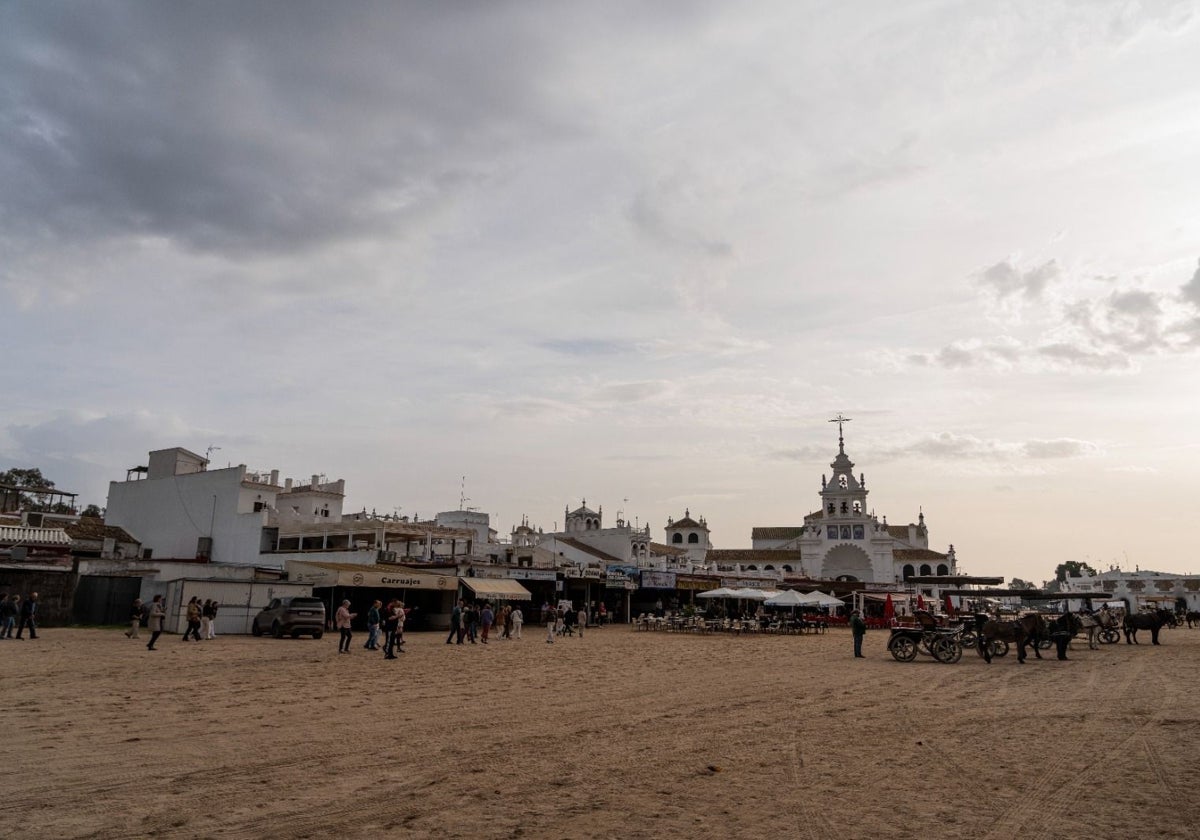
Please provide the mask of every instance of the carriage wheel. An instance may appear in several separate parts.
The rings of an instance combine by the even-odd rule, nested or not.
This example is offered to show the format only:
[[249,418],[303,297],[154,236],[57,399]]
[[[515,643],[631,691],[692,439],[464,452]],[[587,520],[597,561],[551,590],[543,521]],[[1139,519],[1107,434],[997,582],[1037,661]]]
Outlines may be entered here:
[[962,645],[965,647],[975,647],[977,643],[976,633],[971,630],[964,630],[960,636]]
[[914,660],[917,654],[917,645],[915,641],[912,637],[904,635],[899,635],[894,637],[889,641],[888,648],[890,653],[897,661],[906,662]]
[[960,660],[962,655],[962,647],[954,638],[937,638],[932,645],[932,654],[937,661],[946,664],[952,664]]
[[1112,628],[1106,628],[1101,630],[1099,636],[1100,641],[1105,644],[1113,644],[1119,642],[1120,638],[1120,632]]
[[1048,638],[1039,638],[1035,643],[1037,648],[1040,650],[1049,650],[1054,644],[1052,639]]
[[1009,645],[1006,641],[1000,640],[993,640],[990,644],[990,652],[993,657],[1003,657],[1007,655],[1009,651]]

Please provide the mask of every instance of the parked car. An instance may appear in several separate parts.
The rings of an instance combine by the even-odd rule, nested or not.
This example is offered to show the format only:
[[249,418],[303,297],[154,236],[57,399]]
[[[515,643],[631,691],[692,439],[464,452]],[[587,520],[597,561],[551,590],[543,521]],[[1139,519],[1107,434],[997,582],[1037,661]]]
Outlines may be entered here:
[[319,598],[309,597],[286,597],[272,599],[268,605],[254,617],[251,626],[251,631],[254,636],[261,636],[267,631],[277,638],[287,635],[296,638],[303,634],[310,635],[315,639],[321,639],[325,628],[325,605]]

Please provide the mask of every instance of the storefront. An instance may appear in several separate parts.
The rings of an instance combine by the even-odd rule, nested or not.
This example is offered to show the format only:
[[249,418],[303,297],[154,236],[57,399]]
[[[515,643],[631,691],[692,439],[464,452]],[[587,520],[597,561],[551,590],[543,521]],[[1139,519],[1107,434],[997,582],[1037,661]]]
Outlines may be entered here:
[[341,601],[348,598],[351,602],[351,611],[358,614],[353,623],[355,629],[366,629],[367,613],[375,599],[385,604],[393,598],[401,599],[409,611],[406,628],[415,631],[448,628],[449,616],[458,587],[458,578],[452,575],[430,574],[388,564],[352,564],[325,562],[305,562],[289,560],[287,566],[290,581],[310,584],[313,588],[313,595],[322,599],[327,607],[327,620],[331,622]]
[[460,581],[465,591],[463,597],[467,599],[479,602],[488,601],[494,604],[506,602],[531,602],[532,594],[519,581],[506,578],[486,578],[485,577],[462,577]]
[[616,623],[630,623],[633,612],[633,593],[637,590],[641,572],[636,565],[613,565],[606,567],[603,596],[610,621]]

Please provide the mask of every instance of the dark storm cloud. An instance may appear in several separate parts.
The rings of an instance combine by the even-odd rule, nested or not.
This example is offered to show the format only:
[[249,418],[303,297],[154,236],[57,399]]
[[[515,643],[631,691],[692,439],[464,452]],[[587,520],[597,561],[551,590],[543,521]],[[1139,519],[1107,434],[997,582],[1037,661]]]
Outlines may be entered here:
[[9,235],[95,239],[128,234],[166,237],[193,249],[265,254],[288,253],[349,237],[403,233],[406,224],[488,176],[498,155],[529,140],[570,134],[540,93],[539,77],[546,58],[534,26],[500,5],[258,3],[92,3],[85,8],[41,3],[6,4],[0,12],[0,221]]

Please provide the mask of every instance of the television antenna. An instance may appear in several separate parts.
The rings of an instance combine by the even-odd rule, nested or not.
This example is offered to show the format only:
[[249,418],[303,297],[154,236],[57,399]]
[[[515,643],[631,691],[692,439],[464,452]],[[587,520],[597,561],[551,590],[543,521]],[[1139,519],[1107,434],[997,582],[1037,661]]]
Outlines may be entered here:
[[206,449],[205,460],[211,462],[211,455],[214,451],[218,451],[223,448],[215,445],[211,445]]

